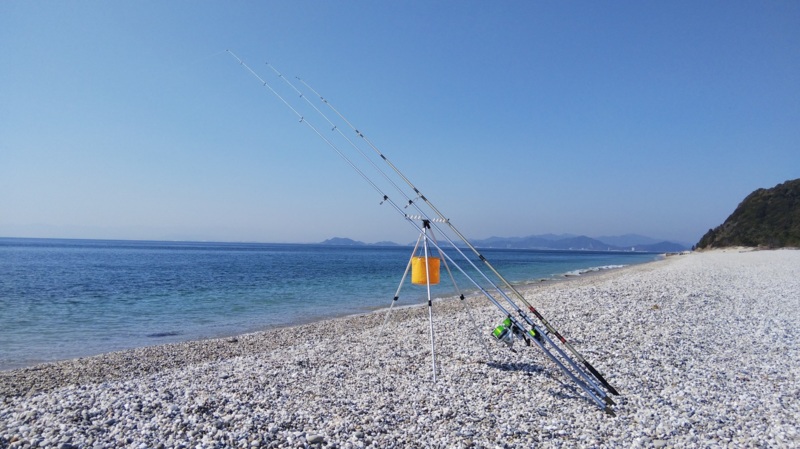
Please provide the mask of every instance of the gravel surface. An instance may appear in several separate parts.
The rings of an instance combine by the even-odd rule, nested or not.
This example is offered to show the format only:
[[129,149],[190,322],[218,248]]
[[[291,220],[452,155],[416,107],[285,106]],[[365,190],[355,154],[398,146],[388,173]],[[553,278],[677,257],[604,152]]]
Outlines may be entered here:
[[384,312],[228,338],[150,347],[0,373],[0,447],[104,448],[341,447],[799,447],[800,439],[800,251],[742,251],[728,250],[672,256],[664,260],[568,281],[544,283],[526,290],[525,296],[618,389],[616,417],[607,416],[537,348],[516,344],[517,354],[491,340],[490,332],[503,318],[483,297],[434,303],[438,377],[433,384],[426,307],[395,309],[384,327]]

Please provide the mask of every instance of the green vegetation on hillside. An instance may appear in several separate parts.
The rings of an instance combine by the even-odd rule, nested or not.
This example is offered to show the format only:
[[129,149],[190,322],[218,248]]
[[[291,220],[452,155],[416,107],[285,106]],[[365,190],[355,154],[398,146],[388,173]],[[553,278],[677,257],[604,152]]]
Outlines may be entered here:
[[782,183],[770,189],[758,189],[746,197],[722,225],[708,231],[696,245],[697,249],[736,246],[779,248],[784,247],[800,247],[800,178]]

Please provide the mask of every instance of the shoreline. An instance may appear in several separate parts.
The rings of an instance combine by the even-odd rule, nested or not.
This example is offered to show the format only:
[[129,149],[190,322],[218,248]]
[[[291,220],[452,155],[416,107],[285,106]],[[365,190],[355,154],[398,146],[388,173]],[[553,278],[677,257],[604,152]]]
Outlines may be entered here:
[[[297,320],[292,324],[272,324],[260,326],[254,326],[242,331],[223,332],[198,338],[191,338],[184,340],[161,342],[155,340],[148,344],[104,351],[98,353],[73,356],[54,360],[32,360],[28,362],[5,368],[0,368],[0,374],[16,370],[34,368],[44,365],[57,364],[63,362],[71,362],[111,354],[158,346],[169,346],[197,342],[235,338],[243,335],[274,331],[299,326],[323,322],[325,321],[359,316],[372,313],[379,313],[388,309],[392,303],[388,305],[374,306],[366,306],[363,310],[354,312],[345,312],[319,317],[309,317]],[[608,272],[643,264],[655,262],[664,259],[666,255],[662,254],[660,258],[653,261],[621,266],[598,266],[552,275],[550,277],[527,280],[511,283],[521,291],[552,283],[563,282],[603,274]],[[455,290],[448,293],[438,293],[433,296],[434,302],[458,300]],[[478,289],[471,285],[467,288],[462,289],[465,296],[483,296]],[[406,303],[394,307],[413,307],[422,303]],[[169,338],[173,335],[163,335]]]
[[376,312],[230,338],[156,346],[0,373],[0,446],[12,440],[89,447],[96,444],[135,447],[235,447],[499,446],[559,446],[627,447],[790,446],[800,444],[795,425],[800,417],[800,368],[794,362],[800,358],[800,251],[708,252],[668,258],[559,282],[527,287],[521,292],[619,391],[616,419],[606,416],[537,349],[518,345],[516,355],[491,340],[490,331],[502,318],[482,296],[467,299],[479,338],[460,301],[438,301],[434,306],[438,379],[432,384],[427,309],[419,305],[394,310],[383,334],[378,335],[385,315]]
[[[265,340],[287,343],[279,335],[290,331],[305,332],[309,328],[344,321],[349,322],[345,326],[363,327],[367,323],[372,324],[377,320],[382,322],[390,306],[385,306],[373,310],[242,333],[169,343],[157,344],[68,359],[38,363],[33,365],[0,371],[0,397],[30,395],[74,384],[104,382],[157,373],[163,369],[172,369],[196,363],[212,361],[219,361],[257,351],[267,351],[282,346],[278,344],[266,344]],[[610,269],[590,270],[579,275],[566,275],[515,285],[525,297],[532,290],[564,283],[574,283],[646,265],[664,262],[665,257],[653,261]],[[427,320],[427,305],[423,303],[397,305],[393,306],[391,320],[396,319],[394,311],[400,311],[404,320],[409,313]],[[459,299],[454,295],[433,298],[433,314],[458,308]],[[465,293],[465,299],[475,306],[483,306],[491,311],[496,310],[478,290]],[[166,365],[160,362],[165,352],[173,363]],[[31,374],[39,380],[34,384],[27,381]],[[157,365],[151,361],[154,354],[158,361]],[[245,345],[238,345],[241,340]]]

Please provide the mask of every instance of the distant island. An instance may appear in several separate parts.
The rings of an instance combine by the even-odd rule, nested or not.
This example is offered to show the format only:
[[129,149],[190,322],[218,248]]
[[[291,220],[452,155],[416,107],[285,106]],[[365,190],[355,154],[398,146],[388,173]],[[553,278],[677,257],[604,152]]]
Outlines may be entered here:
[[795,179],[777,185],[768,189],[760,188],[748,195],[722,224],[708,231],[696,245],[696,249],[706,249],[736,246],[774,248],[792,247],[800,248],[800,179]]
[[561,235],[545,234],[547,235],[536,235],[525,237],[491,237],[487,239],[470,241],[474,246],[484,248],[529,249],[574,250],[613,251],[653,252],[678,252],[688,249],[685,245],[667,241],[659,241],[647,237],[631,234],[623,236],[615,236],[592,238],[587,236]]
[[[709,230],[692,249],[707,249],[739,246],[769,248],[800,247],[800,178],[779,184],[772,188],[759,188],[747,196],[721,225]],[[640,235],[630,234],[619,236],[604,236],[594,238],[582,235],[562,234],[545,234],[523,237],[493,237],[469,241],[474,247],[492,249],[518,249],[618,251],[671,253],[684,251],[690,249],[687,245],[668,241],[661,241]],[[405,246],[387,241],[369,244],[347,238],[335,237],[320,243],[326,245],[353,246]]]
[[[469,241],[475,247],[491,249],[533,249],[556,250],[576,250],[646,252],[678,252],[690,249],[685,245],[667,241],[661,241],[647,237],[633,234],[592,238],[586,236],[545,234],[525,237],[492,237],[485,239]],[[320,243],[324,245],[349,246],[405,246],[392,242],[386,241],[369,244],[347,238],[335,237]]]
[[336,237],[325,240],[319,244],[325,245],[338,246],[403,246],[394,242],[388,241],[384,241],[373,243],[367,243],[347,238]]

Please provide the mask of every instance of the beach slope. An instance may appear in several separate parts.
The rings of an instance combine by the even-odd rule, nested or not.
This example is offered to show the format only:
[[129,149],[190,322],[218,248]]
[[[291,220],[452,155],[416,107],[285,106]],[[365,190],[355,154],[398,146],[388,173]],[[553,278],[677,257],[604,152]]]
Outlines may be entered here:
[[545,283],[525,290],[525,295],[621,393],[616,399],[617,418],[606,416],[537,349],[517,345],[517,355],[490,340],[490,330],[504,318],[483,298],[468,298],[469,314],[459,300],[434,303],[438,379],[432,383],[427,309],[418,307],[395,310],[384,327],[385,312],[221,339],[144,348],[0,373],[0,447],[289,447],[529,447],[540,444],[549,447],[800,447],[797,425],[800,415],[800,250],[744,251],[728,250],[674,256],[655,262],[562,282]]

